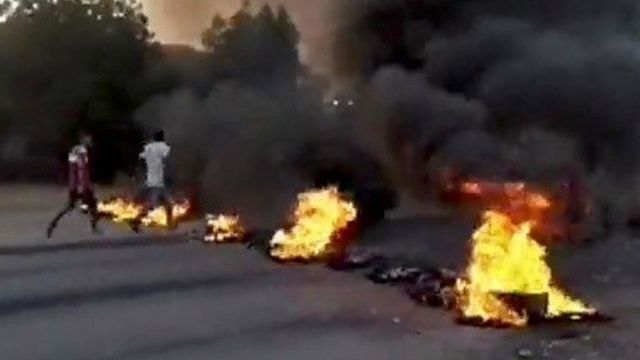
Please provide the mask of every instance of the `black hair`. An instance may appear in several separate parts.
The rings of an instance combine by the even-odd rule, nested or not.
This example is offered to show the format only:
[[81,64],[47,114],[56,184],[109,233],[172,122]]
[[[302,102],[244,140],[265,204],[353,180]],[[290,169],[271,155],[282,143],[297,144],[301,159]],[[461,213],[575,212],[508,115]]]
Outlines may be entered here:
[[153,140],[156,141],[164,141],[165,139],[164,131],[162,130],[158,130],[160,131],[155,132],[153,136]]

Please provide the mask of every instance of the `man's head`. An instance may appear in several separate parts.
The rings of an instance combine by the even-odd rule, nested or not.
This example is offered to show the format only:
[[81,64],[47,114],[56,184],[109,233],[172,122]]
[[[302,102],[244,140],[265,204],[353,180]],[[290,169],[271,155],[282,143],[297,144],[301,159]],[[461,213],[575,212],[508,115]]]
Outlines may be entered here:
[[92,145],[93,143],[93,139],[91,134],[83,130],[79,132],[79,143],[83,145],[88,147]]
[[155,132],[153,136],[153,140],[157,142],[163,142],[165,141],[165,137],[164,132],[163,130],[158,130],[160,131]]

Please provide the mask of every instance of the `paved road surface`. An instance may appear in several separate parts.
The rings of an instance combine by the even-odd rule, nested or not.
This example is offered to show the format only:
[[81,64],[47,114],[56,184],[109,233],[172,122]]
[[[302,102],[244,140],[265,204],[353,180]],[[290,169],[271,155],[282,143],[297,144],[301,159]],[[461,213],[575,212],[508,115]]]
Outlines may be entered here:
[[[562,360],[575,359],[637,359],[640,341],[636,338],[640,330],[640,277],[636,275],[640,251],[640,243],[629,235],[582,250],[571,250],[558,264],[558,277],[590,301],[607,310],[619,319],[616,323],[596,326],[548,327],[515,331],[501,331],[460,327],[453,324],[450,313],[414,306],[399,289],[377,286],[354,274],[337,273],[318,266],[284,266],[273,263],[257,252],[238,246],[207,247],[180,237],[169,238],[157,236],[129,238],[120,230],[108,227],[104,236],[83,238],[88,231],[81,218],[73,217],[63,224],[55,240],[43,240],[39,225],[49,212],[26,209],[0,209],[0,359],[96,359],[266,359],[283,360],[394,359],[472,359],[476,360],[515,359],[518,349],[531,349],[535,358]],[[419,220],[398,220],[388,222],[366,235],[361,242],[412,260],[438,261],[450,267],[464,261],[464,237],[469,228],[461,225],[439,223],[429,224]]]
[[[72,245],[56,243],[0,249],[0,353],[6,359],[322,359],[407,359],[448,358],[441,355],[452,351],[454,339],[445,337],[446,331],[434,336],[428,334],[428,316],[422,316],[423,310],[415,308],[398,291],[378,287],[350,275],[334,273],[318,267],[285,267],[269,262],[257,253],[235,246],[208,248],[198,244],[156,239],[90,241]],[[463,354],[465,349],[458,347],[454,353]],[[419,329],[427,329],[427,334],[419,334]],[[396,316],[401,324],[393,323]]]

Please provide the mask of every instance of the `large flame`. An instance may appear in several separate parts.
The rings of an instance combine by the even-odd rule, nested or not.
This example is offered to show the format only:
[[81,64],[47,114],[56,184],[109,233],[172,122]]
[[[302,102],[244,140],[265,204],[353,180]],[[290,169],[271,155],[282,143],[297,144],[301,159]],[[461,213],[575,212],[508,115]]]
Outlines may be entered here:
[[206,215],[207,230],[204,238],[205,242],[221,243],[240,240],[244,238],[245,234],[245,230],[238,216],[217,215],[219,216],[211,215]]
[[[102,201],[98,204],[98,212],[103,215],[107,216],[117,223],[128,223],[138,218],[143,211],[143,205],[137,203],[133,201],[121,198],[114,198],[110,200]],[[140,220],[143,226],[150,227],[168,227],[168,219],[164,207],[159,206],[150,210],[145,217]],[[188,200],[183,200],[172,204],[172,215],[174,223],[176,223],[183,219],[189,212],[191,205]]]
[[339,246],[336,242],[340,234],[357,216],[357,210],[353,203],[345,199],[335,187],[307,192],[298,196],[298,203],[292,218],[293,226],[287,230],[280,230],[275,234],[270,243],[271,247],[270,253],[272,257],[282,260],[316,260],[325,258],[337,250]]
[[499,299],[495,294],[511,293],[516,294],[546,294],[548,298],[547,316],[551,318],[567,314],[591,314],[595,311],[578,300],[573,300],[553,284],[551,271],[545,260],[547,254],[545,248],[530,236],[533,222],[514,223],[507,214],[497,211],[487,211],[483,217],[483,225],[472,235],[473,245],[470,264],[467,269],[466,278],[458,281],[457,287],[459,311],[464,318],[479,318],[486,322],[494,322],[523,327],[528,321],[527,315],[513,309]]

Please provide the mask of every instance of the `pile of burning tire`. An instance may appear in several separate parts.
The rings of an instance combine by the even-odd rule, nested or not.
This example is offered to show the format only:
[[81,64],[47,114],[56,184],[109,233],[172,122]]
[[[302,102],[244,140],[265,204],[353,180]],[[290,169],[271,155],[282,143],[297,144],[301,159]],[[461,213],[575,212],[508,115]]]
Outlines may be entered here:
[[[508,192],[509,206],[498,206],[484,213],[481,224],[471,237],[471,252],[468,265],[464,272],[435,268],[428,269],[394,265],[385,256],[348,251],[358,232],[359,210],[352,199],[333,186],[301,193],[286,225],[268,238],[263,248],[269,257],[281,263],[323,263],[336,270],[345,271],[364,271],[364,275],[374,283],[405,287],[405,291],[413,300],[422,305],[445,308],[455,313],[455,319],[461,324],[492,327],[520,327],[543,321],[601,321],[610,319],[584,303],[569,296],[554,283],[551,269],[546,262],[547,248],[535,239],[532,232],[540,213],[552,205],[542,194],[529,190],[524,184],[503,187]],[[209,238],[223,238],[229,232],[228,225],[215,227],[209,222]],[[230,241],[250,241],[249,237],[227,236]],[[209,219],[223,219],[225,224],[231,219],[237,222],[238,218],[210,217]],[[243,228],[238,234],[246,234]]]

